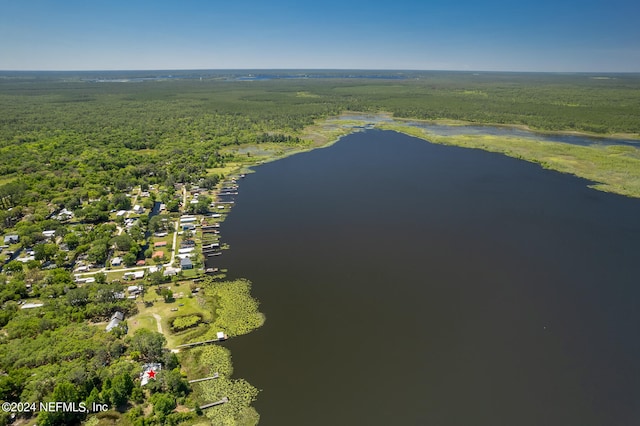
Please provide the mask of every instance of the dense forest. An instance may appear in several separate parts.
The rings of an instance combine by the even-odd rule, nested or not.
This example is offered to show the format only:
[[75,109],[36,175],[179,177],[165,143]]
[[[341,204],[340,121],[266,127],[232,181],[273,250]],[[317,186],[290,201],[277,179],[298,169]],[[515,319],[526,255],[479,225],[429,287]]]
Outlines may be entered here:
[[138,183],[183,182],[206,176],[206,169],[226,162],[219,149],[227,145],[273,141],[289,142],[300,135],[300,131],[315,120],[345,111],[387,111],[400,118],[465,120],[470,122],[525,125],[542,130],[571,130],[601,133],[640,134],[640,75],[617,75],[604,78],[585,74],[567,75],[544,74],[434,73],[394,75],[395,79],[367,78],[308,78],[241,81],[217,78],[127,82],[97,82],[72,76],[44,79],[36,75],[0,78],[0,179],[5,183],[16,179],[21,183],[0,188],[5,206],[44,198],[62,206],[90,192],[91,199],[108,187],[118,191]]
[[[220,171],[229,163],[248,162],[249,152],[241,155],[236,148],[252,145],[298,147],[308,146],[304,130],[319,120],[349,112],[387,112],[398,118],[520,125],[546,131],[575,131],[640,137],[640,75],[540,74],[448,72],[274,72],[270,73],[185,71],[168,76],[152,72],[116,73],[0,73],[0,228],[5,238],[0,277],[0,400],[14,402],[63,400],[107,403],[120,413],[136,407],[119,420],[128,424],[175,424],[193,419],[196,414],[175,412],[176,404],[190,408],[196,406],[176,355],[166,350],[164,335],[143,329],[127,333],[127,322],[108,334],[102,329],[116,311],[131,316],[139,310],[135,302],[118,297],[125,286],[97,272],[93,281],[80,286],[70,271],[84,263],[102,266],[117,252],[128,266],[151,256],[148,233],[171,231],[168,223],[180,213],[205,213],[211,200],[203,196],[200,202],[189,207],[180,205],[181,189],[192,185],[211,189],[225,178]],[[166,205],[167,213],[150,219],[146,214],[134,215],[136,223],[126,228],[117,211],[131,210],[133,189],[148,211],[157,200]],[[145,392],[133,384],[143,363],[163,362],[162,375]],[[76,424],[87,416],[41,413],[38,424]],[[26,299],[38,299],[43,305],[36,309],[22,309]],[[224,356],[204,351],[191,356],[218,360]],[[154,411],[144,413],[138,404],[150,398]],[[9,423],[14,419],[7,413],[0,416],[0,425]],[[22,250],[32,256],[24,262],[15,259]],[[253,390],[244,392],[250,400]]]

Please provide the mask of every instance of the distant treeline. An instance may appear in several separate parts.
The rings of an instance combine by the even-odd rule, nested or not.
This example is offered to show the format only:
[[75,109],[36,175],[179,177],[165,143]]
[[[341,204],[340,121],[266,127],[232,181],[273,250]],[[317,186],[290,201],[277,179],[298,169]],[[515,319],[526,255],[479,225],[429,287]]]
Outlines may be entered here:
[[[298,143],[304,128],[316,120],[348,111],[389,112],[397,117],[421,119],[453,119],[473,122],[525,125],[538,129],[640,134],[640,75],[622,74],[607,76],[583,74],[554,74],[410,72],[365,72],[358,78],[346,78],[344,72],[330,72],[325,80],[319,71],[309,78],[293,73],[277,80],[234,81],[231,74],[225,77],[214,73],[202,80],[192,78],[129,82],[91,82],[66,74],[4,74],[0,76],[0,193],[5,207],[46,201],[61,206],[104,195],[106,191],[120,191],[140,184],[165,184],[194,181],[207,177],[207,169],[223,165],[230,160],[223,147],[247,143]],[[20,185],[1,186],[17,179]],[[127,76],[117,72],[119,79]]]

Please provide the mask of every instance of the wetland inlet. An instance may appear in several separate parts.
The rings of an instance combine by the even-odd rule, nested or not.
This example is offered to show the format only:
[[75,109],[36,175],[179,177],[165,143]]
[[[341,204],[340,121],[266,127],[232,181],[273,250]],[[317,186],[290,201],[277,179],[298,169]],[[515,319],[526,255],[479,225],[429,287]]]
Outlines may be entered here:
[[304,153],[259,166],[242,181],[233,212],[222,225],[222,234],[231,247],[216,262],[233,276],[249,278],[266,318],[264,326],[252,333],[225,343],[232,351],[236,376],[245,378],[262,390],[255,405],[264,425],[390,424],[461,425],[635,425],[640,417],[640,319],[638,278],[640,274],[640,201],[586,188],[590,182],[498,154],[433,144],[401,134],[377,130],[352,134],[330,147]]

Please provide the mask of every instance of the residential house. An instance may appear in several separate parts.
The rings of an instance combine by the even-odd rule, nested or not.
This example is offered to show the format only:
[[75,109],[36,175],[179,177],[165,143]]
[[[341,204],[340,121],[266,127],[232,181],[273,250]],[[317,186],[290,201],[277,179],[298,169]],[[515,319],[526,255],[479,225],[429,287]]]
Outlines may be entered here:
[[50,239],[55,236],[56,231],[54,230],[46,230],[42,232],[42,233],[45,238]]
[[186,257],[186,258],[181,259],[180,264],[181,269],[185,270],[192,269],[193,269],[193,264],[190,258]]
[[18,243],[20,239],[19,235],[15,234],[9,234],[11,235],[6,235],[4,238],[4,244],[13,244]]
[[110,321],[106,327],[106,331],[109,332],[120,324],[124,319],[124,315],[122,312],[116,311],[112,316]]

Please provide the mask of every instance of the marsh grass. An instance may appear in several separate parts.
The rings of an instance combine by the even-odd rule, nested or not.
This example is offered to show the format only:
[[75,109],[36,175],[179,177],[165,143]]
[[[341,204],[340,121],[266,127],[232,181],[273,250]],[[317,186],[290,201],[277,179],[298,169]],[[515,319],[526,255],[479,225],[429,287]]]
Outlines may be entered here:
[[640,198],[640,150],[634,147],[617,145],[609,146],[598,145],[582,146],[557,142],[547,142],[521,138],[486,135],[469,135],[439,136],[428,133],[422,129],[398,124],[380,124],[379,128],[396,131],[423,139],[433,143],[477,149],[499,153],[512,157],[539,164],[545,168],[573,175],[593,181],[592,188],[603,191],[627,196]]

